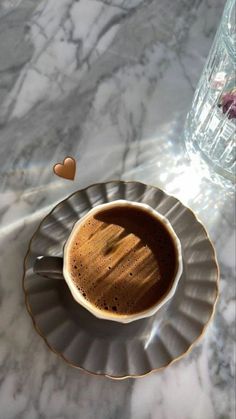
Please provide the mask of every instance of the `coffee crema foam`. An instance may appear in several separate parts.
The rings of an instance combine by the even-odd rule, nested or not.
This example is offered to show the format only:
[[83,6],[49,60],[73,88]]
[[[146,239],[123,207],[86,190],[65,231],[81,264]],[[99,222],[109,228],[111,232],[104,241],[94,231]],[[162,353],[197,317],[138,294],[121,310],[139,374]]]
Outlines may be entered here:
[[83,296],[87,300],[98,309],[111,312],[117,316],[135,314],[150,308],[160,300],[169,290],[172,285],[177,268],[177,256],[173,240],[165,226],[156,218],[140,208],[128,206],[116,206],[104,209],[88,218],[80,224],[71,241],[69,251],[69,271],[74,283]]

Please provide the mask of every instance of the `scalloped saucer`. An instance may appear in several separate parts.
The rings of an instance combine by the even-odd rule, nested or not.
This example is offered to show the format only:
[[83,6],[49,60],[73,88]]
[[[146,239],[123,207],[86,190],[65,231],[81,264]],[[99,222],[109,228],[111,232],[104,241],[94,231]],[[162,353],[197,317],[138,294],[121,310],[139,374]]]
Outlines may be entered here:
[[[168,366],[188,352],[196,341],[202,336],[213,315],[218,295],[219,270],[214,249],[206,231],[192,211],[175,198],[155,187],[136,182],[111,181],[92,185],[71,195],[61,202],[43,219],[31,240],[25,260],[23,283],[26,305],[36,330],[44,339],[49,348],[70,365],[92,373],[118,379],[141,376]],[[65,282],[44,278],[34,274],[32,269],[37,256],[42,254],[57,256],[62,256],[64,244],[75,222],[94,206],[119,199],[124,199],[148,204],[169,219],[181,242],[184,268],[174,297],[153,316],[127,324],[121,324],[96,318],[74,301]]]

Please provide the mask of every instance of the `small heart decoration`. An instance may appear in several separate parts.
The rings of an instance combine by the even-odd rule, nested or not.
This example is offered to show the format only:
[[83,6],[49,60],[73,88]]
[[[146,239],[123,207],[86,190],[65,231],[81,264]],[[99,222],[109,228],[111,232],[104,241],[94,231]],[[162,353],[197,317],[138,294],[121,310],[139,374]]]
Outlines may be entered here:
[[65,179],[70,180],[74,180],[76,171],[76,161],[71,157],[69,156],[64,159],[63,163],[58,163],[54,165],[53,170],[56,175]]

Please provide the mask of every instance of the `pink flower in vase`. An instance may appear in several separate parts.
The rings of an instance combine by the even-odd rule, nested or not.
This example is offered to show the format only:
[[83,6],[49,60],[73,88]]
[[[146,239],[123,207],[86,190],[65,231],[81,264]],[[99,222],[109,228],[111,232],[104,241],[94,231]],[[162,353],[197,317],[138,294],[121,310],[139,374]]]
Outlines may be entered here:
[[222,98],[221,103],[222,109],[224,114],[227,113],[228,119],[232,119],[236,118],[236,89],[234,89],[234,90],[230,92],[223,95]]

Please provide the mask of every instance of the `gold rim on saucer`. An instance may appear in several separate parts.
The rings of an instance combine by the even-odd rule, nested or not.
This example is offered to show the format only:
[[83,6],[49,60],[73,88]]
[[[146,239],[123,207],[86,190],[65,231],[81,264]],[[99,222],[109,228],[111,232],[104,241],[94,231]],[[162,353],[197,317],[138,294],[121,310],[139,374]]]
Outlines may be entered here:
[[[119,379],[142,377],[152,372],[166,368],[187,354],[204,334],[214,314],[219,294],[219,268],[214,247],[204,227],[192,211],[175,198],[156,187],[137,182],[110,181],[102,183],[97,183],[75,192],[56,205],[41,222],[31,239],[24,261],[23,288],[25,296],[25,303],[36,331],[44,340],[48,347],[68,364],[93,375]],[[134,322],[125,325],[97,319],[74,301],[64,281],[46,279],[34,274],[32,268],[36,257],[42,254],[42,249],[47,249],[47,255],[61,256],[64,244],[75,222],[95,205],[120,199],[146,203],[168,218],[180,240],[183,254],[184,270],[174,297],[152,317]]]

